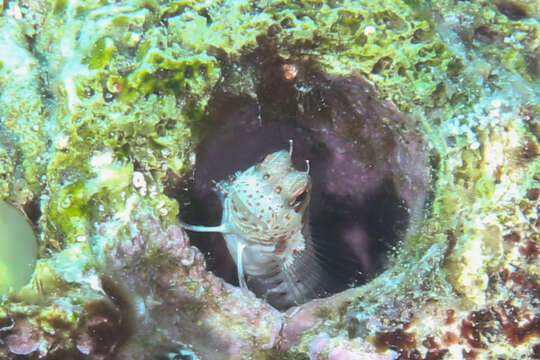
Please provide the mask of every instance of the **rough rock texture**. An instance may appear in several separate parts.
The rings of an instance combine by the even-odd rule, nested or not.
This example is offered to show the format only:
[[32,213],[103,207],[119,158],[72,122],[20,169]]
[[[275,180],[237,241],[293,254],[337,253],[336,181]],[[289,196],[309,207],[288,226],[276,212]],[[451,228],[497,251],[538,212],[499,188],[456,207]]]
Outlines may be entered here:
[[[539,68],[539,9],[536,1],[440,1],[427,3],[412,0],[358,1],[130,1],[115,3],[67,0],[22,0],[0,3],[0,198],[24,210],[40,239],[40,253],[32,281],[25,287],[2,296],[0,304],[0,358],[135,358],[135,354],[149,358],[175,354],[202,358],[369,359],[540,358],[539,191],[540,187]],[[378,104],[391,102],[408,120],[406,127],[389,126],[391,140],[408,142],[400,133],[413,132],[424,150],[420,161],[407,160],[407,164],[426,166],[431,182],[420,193],[401,188],[409,209],[417,212],[386,263],[385,271],[364,285],[279,313],[262,301],[226,283],[204,269],[204,257],[176,226],[179,205],[169,191],[180,191],[188,169],[196,168],[195,145],[210,138],[224,98],[256,104],[254,117],[266,125],[279,104],[286,104],[290,114],[313,114],[314,109],[328,110],[314,74],[340,83],[352,79],[373,84],[369,98]],[[333,117],[307,117],[301,119],[303,127],[346,132],[314,121]],[[360,122],[348,124],[353,132],[370,140],[374,134]],[[322,138],[320,145],[337,153],[344,139]],[[392,174],[402,174],[407,167],[395,157],[387,164]],[[364,100],[343,105],[349,110],[363,106]],[[425,208],[412,206],[419,193],[424,203]],[[381,123],[395,118],[382,116]]]

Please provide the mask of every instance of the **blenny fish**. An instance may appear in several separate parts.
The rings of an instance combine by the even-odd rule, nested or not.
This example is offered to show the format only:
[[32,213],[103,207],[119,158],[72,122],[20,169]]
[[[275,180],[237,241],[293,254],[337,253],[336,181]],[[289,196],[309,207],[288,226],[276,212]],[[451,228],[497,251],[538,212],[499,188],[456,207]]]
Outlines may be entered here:
[[316,257],[310,233],[308,216],[310,199],[311,181],[309,170],[301,171],[294,169],[291,158],[292,154],[292,140],[289,151],[283,150],[268,154],[263,161],[242,172],[238,172],[229,179],[216,184],[216,189],[223,207],[221,222],[220,226],[203,226],[180,223],[185,229],[200,232],[217,232],[222,233],[229,251],[237,266],[239,284],[242,288],[251,290],[278,309],[285,309],[291,306],[304,303],[321,294],[321,267]]

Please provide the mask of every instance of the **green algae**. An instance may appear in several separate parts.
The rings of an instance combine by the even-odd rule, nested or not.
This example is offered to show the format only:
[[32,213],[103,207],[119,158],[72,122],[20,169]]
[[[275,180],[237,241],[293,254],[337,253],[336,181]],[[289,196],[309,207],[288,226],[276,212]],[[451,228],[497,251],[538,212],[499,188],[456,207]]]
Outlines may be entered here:
[[[100,177],[88,164],[95,153],[110,151],[114,162],[126,164],[136,162],[158,194],[156,198],[146,200],[148,212],[157,204],[167,204],[168,220],[172,221],[177,208],[162,193],[161,181],[169,169],[178,174],[186,167],[186,155],[203,129],[207,108],[212,92],[223,78],[232,83],[221,84],[225,88],[235,88],[233,81],[252,84],[246,95],[255,96],[253,90],[259,80],[256,72],[240,65],[237,73],[224,73],[221,63],[224,58],[234,63],[263,44],[274,47],[276,53],[285,59],[307,54],[324,71],[335,74],[361,73],[376,84],[381,95],[394,101],[401,110],[424,115],[429,108],[438,108],[442,122],[457,112],[465,113],[481,94],[474,69],[466,64],[462,49],[454,48],[442,38],[433,18],[437,11],[468,11],[481,23],[490,24],[497,20],[497,31],[502,34],[523,25],[498,14],[495,6],[486,4],[467,9],[440,3],[435,10],[411,3],[387,0],[382,2],[347,1],[337,4],[313,1],[298,4],[279,1],[255,6],[244,0],[224,6],[196,1],[178,1],[157,3],[133,2],[128,5],[103,5],[98,2],[57,2],[49,8],[44,7],[40,25],[43,30],[35,37],[36,53],[46,55],[46,70],[55,82],[54,95],[59,104],[48,121],[58,144],[50,154],[42,150],[47,138],[39,129],[32,139],[16,121],[15,113],[9,116],[5,123],[26,142],[24,156],[31,159],[39,152],[51,156],[47,172],[33,162],[24,165],[32,198],[39,193],[38,177],[47,174],[48,197],[44,203],[44,229],[57,229],[46,237],[56,247],[87,231],[101,204],[110,217],[120,210],[122,200],[115,194],[124,193],[124,198],[138,189],[125,183],[113,189],[94,184],[100,191],[86,189],[86,179]],[[493,51],[510,70],[522,75],[527,71],[514,45],[502,52]],[[492,185],[487,177],[476,187],[478,192],[490,196]],[[477,163],[458,170],[458,177],[470,177]],[[41,108],[34,106],[31,118],[48,119]],[[535,37],[521,38],[521,43],[535,44]],[[2,68],[8,83],[9,62]],[[19,43],[12,45],[24,48],[24,39],[15,37]],[[239,24],[240,28],[231,33],[230,24]],[[17,111],[29,111],[32,107],[18,106]],[[13,103],[22,104],[29,99],[25,97]],[[459,82],[465,90],[457,89],[454,84]],[[469,181],[476,182],[480,174]],[[56,45],[62,43],[63,51]]]
[[13,171],[13,162],[11,157],[7,149],[3,147],[0,147],[0,198],[8,198],[10,191],[10,182],[8,181]]
[[31,226],[28,221],[22,213],[13,207],[0,200],[0,295],[9,291],[10,289],[17,290],[21,288],[29,282],[34,269],[37,257],[37,241]]
[[96,41],[90,50],[90,54],[83,59],[82,63],[87,64],[90,69],[102,68],[109,64],[112,59],[115,55],[118,49],[114,46],[114,42],[110,37],[105,37]]
[[195,56],[182,57],[177,60],[164,52],[156,49],[149,48],[144,56],[139,54],[141,58],[141,66],[128,77],[128,85],[142,94],[148,94],[158,89],[168,93],[173,93],[178,97],[190,92],[200,93],[206,91],[209,84],[215,84],[220,74],[216,60],[212,57],[203,54]]
[[[33,57],[28,48],[21,25],[8,18],[0,18],[0,70],[0,85],[1,89],[0,98],[0,115],[2,119],[0,130],[0,145],[6,146],[2,152],[10,158],[0,158],[3,165],[3,170],[10,173],[4,173],[4,182],[1,186],[5,196],[9,186],[11,196],[17,204],[22,204],[39,194],[43,187],[41,179],[46,163],[46,145],[43,125],[47,118],[47,110],[42,101],[40,92],[39,69],[38,61]],[[13,175],[16,169],[20,175],[16,179]],[[21,162],[14,163],[14,158]],[[14,137],[20,140],[14,142]],[[5,166],[10,161],[12,165]],[[19,190],[15,195],[15,189]]]
[[[538,70],[533,59],[539,50],[537,8],[528,4],[519,20],[501,11],[494,2],[484,1],[465,2],[441,1],[427,4],[417,1],[285,1],[263,2],[238,1],[229,3],[190,1],[134,1],[124,5],[106,4],[101,1],[55,1],[35,11],[36,16],[19,22],[8,16],[0,18],[0,95],[2,123],[0,146],[0,196],[21,205],[39,197],[41,209],[40,225],[43,253],[54,253],[52,260],[39,262],[36,279],[51,292],[68,286],[59,284],[57,273],[76,265],[84,269],[92,267],[91,254],[107,248],[114,239],[105,238],[96,251],[83,242],[92,239],[95,224],[157,215],[164,224],[175,224],[179,206],[163,192],[170,173],[181,175],[187,170],[192,149],[207,127],[208,106],[216,89],[234,89],[235,95],[255,96],[259,71],[244,60],[263,46],[285,61],[307,55],[320,70],[336,75],[358,73],[374,82],[382,98],[392,100],[400,109],[418,118],[421,131],[440,158],[430,218],[409,238],[391,276],[370,287],[374,299],[392,296],[393,286],[419,302],[449,294],[447,279],[458,293],[480,304],[485,296],[487,266],[500,266],[501,221],[509,228],[517,216],[496,202],[507,185],[512,196],[538,186],[540,166],[536,155],[514,162],[503,160],[498,171],[514,175],[514,179],[498,179],[488,157],[498,147],[522,153],[518,144],[533,131],[520,129],[513,139],[490,139],[489,132],[507,131],[513,120],[486,116],[494,96],[505,99],[511,88],[528,95],[508,97],[508,107],[515,108],[514,119],[521,118],[517,108],[524,103],[535,104],[535,94],[530,90],[538,81]],[[426,267],[420,272],[434,289],[419,289],[410,264]],[[443,265],[444,247],[439,245],[431,258],[423,255],[431,246],[455,241],[455,247]],[[129,228],[114,236],[129,238]],[[144,186],[133,182],[134,176],[144,179]],[[382,297],[377,290],[377,284],[386,291]],[[514,182],[523,183],[522,188],[510,187]],[[401,281],[400,273],[410,274],[409,278]],[[474,114],[456,121],[459,114]],[[74,323],[74,316],[59,315]],[[490,125],[482,124],[479,119],[489,119]],[[507,214],[498,218],[493,215],[498,212]],[[88,276],[80,269],[79,277]]]
[[495,2],[482,0],[467,4],[442,1],[433,4],[437,12],[450,18],[454,18],[462,14],[466,14],[467,22],[471,25],[461,35],[463,41],[481,55],[492,68],[503,67],[513,73],[518,74],[530,82],[537,82],[539,73],[537,68],[538,64],[535,60],[540,46],[540,39],[538,35],[538,5],[529,4],[525,1],[517,2]]
[[[49,69],[57,74],[56,111],[47,119],[53,145],[46,171],[38,170],[47,180],[47,196],[43,197],[43,215],[41,219],[46,236],[45,246],[59,249],[87,234],[94,220],[116,215],[124,210],[127,199],[133,194],[143,193],[145,211],[159,213],[166,222],[173,223],[178,210],[176,202],[163,195],[161,180],[169,170],[177,173],[186,167],[186,157],[191,145],[190,124],[203,117],[210,92],[220,75],[215,58],[202,54],[190,54],[183,52],[176,46],[166,46],[166,34],[151,27],[140,42],[152,15],[148,8],[133,6],[116,7],[116,12],[102,12],[98,4],[66,3],[67,14],[92,11],[92,19],[66,16],[59,28],[58,17],[51,16],[43,27],[51,26],[52,32],[44,31],[36,37],[36,45],[48,47],[62,37],[64,49],[72,49],[68,57],[59,51],[48,56]],[[134,188],[131,177],[136,169],[147,181],[143,189]],[[6,124],[19,131],[17,122]],[[96,165],[100,158],[107,162]]]

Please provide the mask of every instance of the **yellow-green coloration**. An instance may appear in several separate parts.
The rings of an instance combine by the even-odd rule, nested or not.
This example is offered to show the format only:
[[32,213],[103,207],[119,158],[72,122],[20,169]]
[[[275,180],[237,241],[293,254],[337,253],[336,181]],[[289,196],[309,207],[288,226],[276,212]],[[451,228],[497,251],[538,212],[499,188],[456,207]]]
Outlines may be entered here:
[[15,290],[19,289],[29,282],[35,266],[37,255],[37,244],[35,236],[31,227],[26,218],[22,213],[12,206],[0,200],[0,295],[6,293],[11,289]]
[[[52,197],[52,201],[49,205],[49,215],[55,219],[58,227],[54,231],[59,234],[70,234],[70,237],[76,238],[85,234],[92,230],[87,227],[91,225],[87,222],[88,212],[94,204],[104,201],[111,202],[118,212],[125,207],[120,195],[122,191],[126,192],[131,182],[133,169],[131,164],[123,164],[115,162],[108,158],[103,164],[96,164],[95,172],[96,176],[85,182],[79,181],[61,188],[57,196]],[[98,156],[108,157],[107,153]]]
[[96,41],[93,46],[90,50],[90,56],[83,58],[83,64],[87,64],[90,69],[95,69],[102,68],[109,64],[114,55],[116,54],[117,50],[112,39],[108,37],[104,37]]
[[[485,301],[488,274],[505,262],[500,239],[512,229],[526,229],[533,210],[527,215],[520,206],[526,189],[539,188],[540,162],[537,154],[521,155],[528,143],[537,146],[539,131],[522,126],[523,112],[538,114],[538,77],[539,9],[534,1],[504,2],[522,4],[523,10],[505,15],[492,0],[454,1],[347,0],[205,1],[194,0],[118,2],[62,0],[0,3],[0,198],[15,204],[39,206],[40,247],[45,256],[38,263],[32,285],[22,290],[53,298],[59,293],[83,303],[84,291],[69,286],[75,283],[91,288],[98,277],[94,271],[110,245],[119,240],[127,248],[131,247],[130,226],[148,215],[158,218],[163,227],[177,222],[178,204],[164,193],[164,184],[190,167],[188,158],[207,125],[208,106],[217,87],[238,96],[254,96],[264,70],[251,55],[261,46],[302,68],[304,55],[320,71],[336,75],[357,73],[374,83],[382,98],[392,100],[400,110],[418,119],[418,129],[440,159],[433,188],[434,199],[427,219],[409,239],[387,273],[358,291],[366,308],[397,295],[418,305],[427,299],[440,299],[454,291],[475,304]],[[57,312],[76,329],[78,309],[63,315],[52,304],[43,317]],[[0,279],[13,279],[12,267],[3,262],[5,251],[0,247]],[[95,234],[101,224],[119,224],[115,233]],[[310,348],[309,333],[301,345],[307,354]],[[455,240],[454,249],[447,249],[451,239]],[[163,253],[156,249],[156,259]]]
[[[198,53],[208,52],[214,49],[220,49],[233,58],[243,53],[248,53],[259,45],[257,37],[267,36],[275,42],[278,53],[285,58],[298,55],[313,55],[315,60],[328,72],[338,74],[347,74],[352,70],[363,73],[376,82],[384,95],[392,93],[392,99],[404,110],[415,108],[414,103],[427,103],[431,105],[440,105],[450,100],[449,95],[441,93],[440,89],[443,85],[441,75],[448,72],[450,76],[457,76],[462,64],[437,35],[425,11],[412,7],[401,1],[347,1],[339,2],[313,1],[293,2],[282,0],[270,2],[261,2],[258,9],[247,1],[238,1],[228,7],[196,1],[175,1],[163,4],[159,12],[168,22],[168,28],[185,50]],[[231,31],[230,24],[240,24],[236,31]]]
[[10,188],[10,184],[8,180],[13,171],[13,162],[9,152],[7,148],[0,146],[0,198],[6,198],[9,196]]
[[[37,195],[44,186],[41,177],[45,169],[46,145],[43,125],[47,118],[47,109],[43,104],[39,86],[40,68],[39,63],[28,50],[22,25],[6,17],[0,17],[0,93],[0,122],[3,126],[0,130],[0,191],[3,199],[9,195],[13,203],[22,204]],[[16,179],[13,175],[16,166],[15,161],[19,167],[20,173]]]
[[[284,59],[307,55],[324,71],[335,74],[361,73],[376,84],[382,96],[390,98],[403,110],[425,115],[432,107],[438,108],[438,121],[444,121],[457,112],[466,112],[480,95],[478,73],[489,75],[490,69],[479,70],[475,65],[468,65],[460,49],[454,49],[438,33],[432,11],[412,2],[389,0],[375,2],[366,0],[337,2],[309,1],[294,3],[283,0],[268,2],[235,1],[226,4],[189,0],[154,3],[145,1],[106,5],[99,2],[59,0],[39,7],[39,14],[23,24],[6,17],[1,19],[0,81],[3,87],[0,107],[9,136],[17,137],[24,177],[13,178],[16,165],[0,152],[0,173],[6,180],[0,191],[20,205],[41,196],[44,184],[46,196],[41,203],[45,243],[56,248],[73,241],[95,221],[114,216],[131,194],[140,192],[126,180],[105,186],[91,160],[97,154],[110,153],[112,166],[127,180],[134,169],[143,173],[147,183],[147,195],[153,189],[154,196],[144,198],[144,210],[150,212],[158,211],[170,222],[174,222],[176,206],[163,192],[162,180],[169,170],[179,175],[186,166],[186,159],[204,128],[208,103],[217,84],[237,91],[238,95],[253,96],[258,81],[257,70],[243,64],[224,74],[222,59],[234,63],[264,43],[270,44]],[[471,8],[479,22],[490,22],[496,11],[494,4]],[[502,34],[519,25],[497,14],[497,31]],[[516,55],[496,51],[493,56],[514,59],[505,66],[518,66],[517,75],[525,71]],[[475,186],[478,191],[489,195],[493,187],[488,179]],[[42,63],[31,53],[25,35],[34,37],[32,51],[44,58]],[[537,39],[532,35],[517,42],[527,42],[533,52]],[[45,80],[51,85],[45,97],[39,90]],[[41,103],[48,96],[54,98],[48,108]],[[464,176],[472,168],[464,164]],[[430,123],[436,134],[441,129]],[[444,2],[435,6],[446,10]]]
[[444,0],[433,4],[438,12],[451,19],[464,12],[467,14],[467,21],[471,24],[470,31],[462,34],[463,40],[477,51],[484,57],[487,74],[502,66],[506,69],[521,76],[529,82],[539,82],[539,65],[536,60],[540,49],[540,39],[538,35],[538,20],[533,18],[540,16],[540,7],[536,1],[521,1],[511,2],[482,0],[468,3],[464,3]]
[[[461,149],[458,156],[449,157],[444,164],[442,176],[437,187],[432,216],[423,229],[423,240],[435,239],[436,233],[443,237],[440,241],[449,243],[455,241],[454,247],[446,260],[444,269],[453,288],[466,299],[474,303],[484,303],[488,296],[485,291],[489,280],[489,269],[498,269],[504,264],[502,236],[508,231],[509,224],[520,222],[523,216],[521,208],[513,203],[521,199],[524,189],[531,186],[537,187],[538,183],[531,182],[532,176],[540,161],[525,162],[517,156],[526,146],[527,128],[521,122],[513,122],[518,115],[509,113],[501,119],[496,119],[501,123],[493,126],[494,130],[487,132],[477,130],[477,135],[482,145],[477,149],[469,150],[470,144],[463,139],[457,142],[456,147]],[[490,109],[492,105],[488,103],[485,108]]]
[[[204,54],[185,57],[181,57],[177,59],[166,53],[158,50],[154,48],[150,48],[144,55],[138,55],[141,59],[141,66],[131,74],[128,79],[128,83],[131,89],[143,94],[147,94],[158,89],[163,91],[181,96],[187,93],[193,92],[197,93],[206,91],[209,84],[215,84],[219,77],[220,73],[215,59]],[[147,47],[143,44],[141,44],[142,49]]]
[[[45,234],[43,246],[57,250],[84,237],[92,228],[92,224],[126,213],[128,198],[139,197],[138,211],[158,214],[165,223],[174,223],[178,209],[176,202],[163,194],[163,179],[169,170],[177,174],[186,168],[186,159],[191,149],[192,126],[203,118],[210,93],[220,77],[220,70],[215,58],[204,54],[189,53],[177,46],[179,41],[159,27],[150,25],[158,21],[147,2],[103,8],[99,3],[62,1],[49,8],[45,6],[39,9],[48,16],[35,18],[44,21],[38,25],[42,30],[36,36],[35,51],[46,54],[46,61],[41,67],[42,74],[48,73],[48,81],[55,84],[50,94],[55,99],[50,104],[51,114],[38,113],[41,97],[27,95],[39,81],[25,79],[16,71],[27,63],[37,69],[37,62],[25,49],[21,30],[1,44],[10,57],[0,58],[4,65],[0,71],[5,118],[6,134],[0,132],[0,136],[18,140],[12,143],[14,148],[21,147],[21,152],[0,152],[0,177],[7,179],[0,188],[3,194],[18,203],[25,203],[41,193],[29,184],[31,180],[41,186],[46,184],[45,196],[41,200],[42,214],[40,221]],[[28,180],[12,177],[18,163],[13,164],[13,154],[31,159],[20,168],[33,176]],[[134,169],[145,178],[144,188],[136,188],[133,183]],[[8,34],[13,26],[6,19],[4,26]],[[21,74],[35,75],[32,68]],[[11,59],[20,53],[21,59],[16,62]]]

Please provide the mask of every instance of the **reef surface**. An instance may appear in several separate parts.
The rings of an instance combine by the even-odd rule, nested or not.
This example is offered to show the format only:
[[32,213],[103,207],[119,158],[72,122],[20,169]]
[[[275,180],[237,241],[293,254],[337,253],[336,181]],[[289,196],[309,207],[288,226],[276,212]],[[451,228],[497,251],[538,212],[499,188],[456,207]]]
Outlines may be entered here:
[[[22,210],[38,237],[38,256],[30,283],[0,294],[0,359],[152,359],[169,358],[232,359],[422,359],[540,358],[540,219],[540,61],[540,6],[533,0],[466,1],[264,1],[139,1],[19,0],[0,3],[0,199]],[[207,223],[218,220],[220,209],[211,194],[211,183],[255,163],[263,154],[285,147],[291,137],[297,142],[296,160],[300,165],[308,157],[313,163],[313,226],[324,239],[337,239],[330,256],[341,256],[339,249],[352,249],[366,275],[346,286],[336,286],[335,294],[281,312],[250,293],[238,289],[228,274],[227,252],[217,239],[191,239],[178,226],[178,217],[191,216]]]

